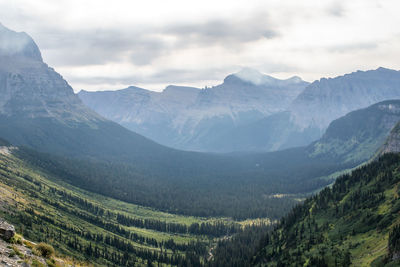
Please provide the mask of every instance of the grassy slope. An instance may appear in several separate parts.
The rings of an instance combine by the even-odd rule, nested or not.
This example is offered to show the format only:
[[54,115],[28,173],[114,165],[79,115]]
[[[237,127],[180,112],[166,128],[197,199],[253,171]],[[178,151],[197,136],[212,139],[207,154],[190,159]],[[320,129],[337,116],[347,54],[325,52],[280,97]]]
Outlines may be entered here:
[[327,266],[348,266],[349,261],[354,266],[384,266],[383,261],[388,252],[388,239],[389,233],[393,226],[400,224],[400,155],[385,155],[380,161],[372,163],[338,179],[331,189],[327,188],[315,197],[307,200],[304,204],[295,208],[289,216],[284,219],[279,227],[263,241],[265,247],[258,253],[256,261],[259,265],[276,266],[280,264],[287,266]]
[[[222,221],[227,224],[234,223],[228,220],[212,218],[208,219],[174,215],[126,203],[85,191],[74,187],[60,181],[49,180],[46,173],[33,169],[23,161],[11,155],[0,154],[0,214],[16,225],[17,229],[27,237],[35,241],[45,241],[55,246],[61,253],[81,259],[87,258],[99,264],[108,264],[105,260],[92,258],[85,256],[79,251],[67,245],[68,237],[75,237],[75,234],[59,226],[58,223],[66,223],[70,226],[81,231],[114,236],[119,236],[104,228],[97,226],[76,213],[89,214],[91,213],[60,195],[52,192],[53,187],[86,200],[94,205],[97,205],[107,211],[144,219],[155,219],[171,223],[176,223],[188,225],[195,223]],[[155,239],[159,242],[171,239],[177,244],[187,244],[195,241],[209,247],[213,241],[212,237],[194,235],[159,232],[149,229],[120,226],[123,228],[142,237]],[[160,251],[160,248],[146,242],[137,242],[131,241],[120,235],[121,240],[132,243],[137,248],[144,248],[154,251]],[[76,236],[83,245],[91,243],[93,246],[106,247],[103,243],[87,239],[81,236]],[[110,223],[118,224],[115,218],[104,215],[101,218]],[[34,221],[32,225],[20,216],[28,217]],[[119,251],[115,247],[107,246],[110,251]],[[138,259],[139,264],[145,264],[144,260]],[[171,256],[172,250],[164,249]],[[183,255],[183,252],[177,251],[177,254]],[[53,218],[54,222],[48,220]],[[57,237],[61,234],[62,238]]]

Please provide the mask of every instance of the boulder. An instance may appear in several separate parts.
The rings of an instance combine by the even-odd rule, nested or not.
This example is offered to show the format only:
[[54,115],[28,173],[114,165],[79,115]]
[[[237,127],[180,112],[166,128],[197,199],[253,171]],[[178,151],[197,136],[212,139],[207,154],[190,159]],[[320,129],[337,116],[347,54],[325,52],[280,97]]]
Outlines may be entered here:
[[1,237],[6,240],[8,240],[12,238],[15,234],[15,227],[12,225],[3,220],[0,219],[0,237]]

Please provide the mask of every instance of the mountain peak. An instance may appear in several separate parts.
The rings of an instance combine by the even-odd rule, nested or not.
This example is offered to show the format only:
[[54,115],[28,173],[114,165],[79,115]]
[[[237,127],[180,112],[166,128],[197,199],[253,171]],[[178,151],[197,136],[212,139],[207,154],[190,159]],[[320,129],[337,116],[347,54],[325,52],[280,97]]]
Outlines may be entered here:
[[250,83],[257,86],[260,85],[265,85],[274,86],[281,85],[305,83],[300,77],[296,76],[286,79],[279,79],[262,73],[257,70],[250,68],[245,67],[247,68],[244,68],[238,72],[228,76],[225,80],[227,80],[227,78],[231,78],[228,80],[233,80],[232,78],[234,77],[248,83]]
[[244,81],[249,82],[255,85],[267,84],[272,83],[278,80],[278,79],[272,77],[264,74],[262,73],[257,70],[249,68],[243,68],[242,70],[234,74],[235,76]]
[[16,58],[14,57],[29,59],[37,61],[42,61],[42,57],[39,48],[30,36],[24,32],[16,32],[9,29],[0,23],[0,57],[9,57]]

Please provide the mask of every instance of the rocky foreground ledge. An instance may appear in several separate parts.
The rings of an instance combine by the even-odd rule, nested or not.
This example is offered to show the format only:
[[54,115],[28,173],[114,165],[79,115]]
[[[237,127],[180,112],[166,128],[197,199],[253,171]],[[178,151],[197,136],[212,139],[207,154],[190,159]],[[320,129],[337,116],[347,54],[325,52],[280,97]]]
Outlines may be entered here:
[[15,227],[4,220],[0,217],[0,267],[28,267],[32,266],[45,267],[49,266],[66,267],[70,267],[75,265],[68,264],[63,260],[54,257],[54,249],[49,245],[43,243],[37,244],[24,239],[15,232]]

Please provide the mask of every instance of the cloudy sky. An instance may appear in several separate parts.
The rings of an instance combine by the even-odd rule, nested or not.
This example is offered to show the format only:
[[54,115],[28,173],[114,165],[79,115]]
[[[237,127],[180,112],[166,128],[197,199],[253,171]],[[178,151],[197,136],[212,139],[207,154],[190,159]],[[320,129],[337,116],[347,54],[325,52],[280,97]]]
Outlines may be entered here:
[[13,30],[26,32],[32,36],[41,49],[45,61],[63,75],[77,92],[81,89],[93,90],[119,89],[132,85],[160,91],[168,84],[189,85],[201,87],[219,84],[227,74],[238,71],[244,67],[250,67],[279,78],[287,78],[296,74],[309,82],[322,77],[331,77],[360,69],[365,70],[383,66],[389,68],[400,69],[400,0],[354,0],[350,1],[282,0],[149,0],[145,1],[127,0],[34,0],[0,0],[0,22]]

